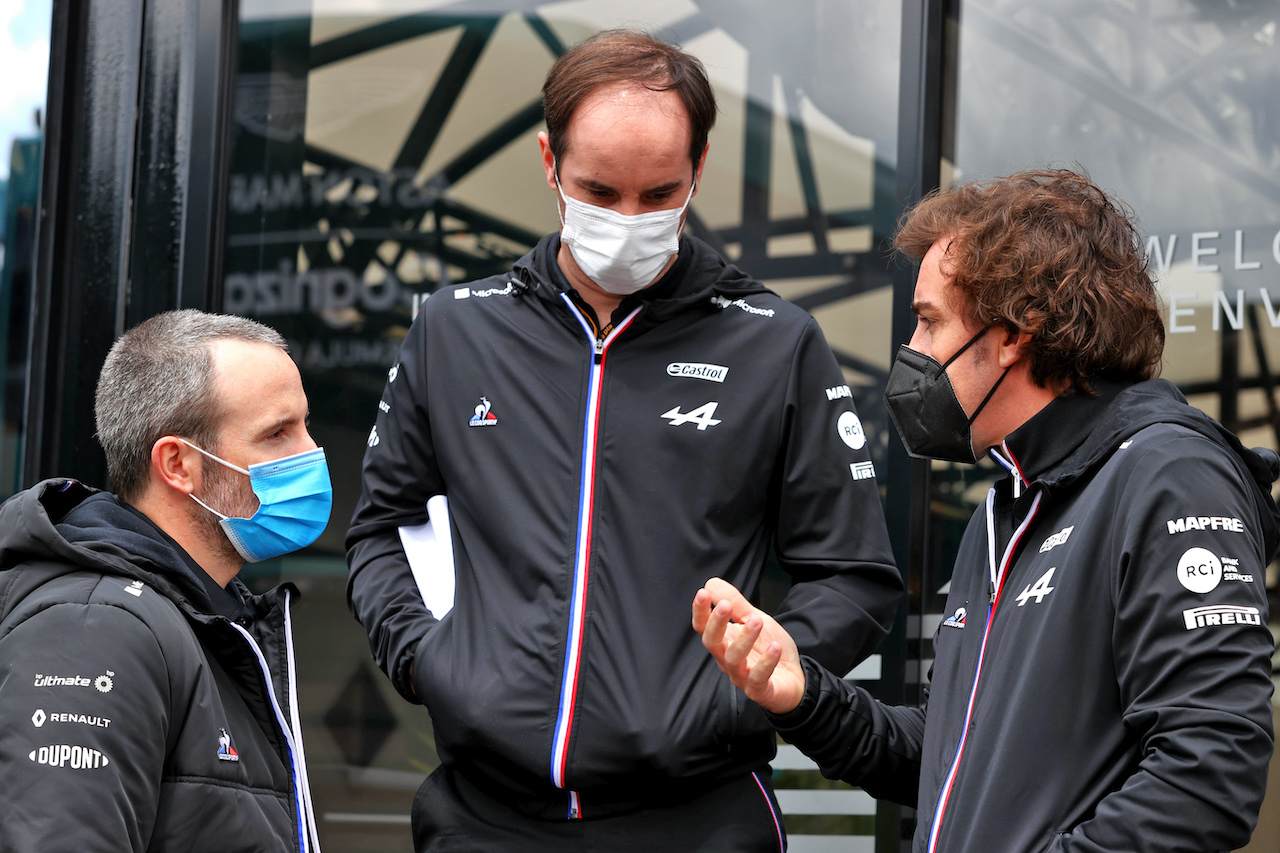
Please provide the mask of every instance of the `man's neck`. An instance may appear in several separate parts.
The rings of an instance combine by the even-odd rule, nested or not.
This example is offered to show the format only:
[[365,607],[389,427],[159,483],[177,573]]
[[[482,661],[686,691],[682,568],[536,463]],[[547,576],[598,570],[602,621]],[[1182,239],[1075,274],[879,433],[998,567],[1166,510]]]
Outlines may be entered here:
[[[167,500],[150,495],[144,495],[132,503],[133,507],[146,516],[177,543],[195,563],[224,590],[244,565],[237,555],[233,558],[208,544],[191,518],[185,507],[171,499]],[[187,501],[190,497],[180,496]]]
[[611,321],[614,312],[622,302],[623,296],[610,293],[585,276],[574,260],[567,244],[561,242],[556,260],[567,281],[583,301],[592,309],[601,328],[607,326]]

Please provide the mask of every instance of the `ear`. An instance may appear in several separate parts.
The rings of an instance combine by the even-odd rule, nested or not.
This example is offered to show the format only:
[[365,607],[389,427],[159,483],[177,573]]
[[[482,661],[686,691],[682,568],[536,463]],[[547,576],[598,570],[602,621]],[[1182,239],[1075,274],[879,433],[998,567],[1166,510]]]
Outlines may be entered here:
[[693,192],[695,196],[701,187],[703,172],[708,151],[709,151],[709,141],[703,151],[695,167],[695,186]]
[[151,451],[151,474],[166,486],[183,494],[191,494],[200,486],[203,462],[198,452],[173,436],[164,436],[156,441]]
[[547,132],[543,131],[537,134],[538,141],[547,182],[550,188],[554,190],[558,190],[555,170],[556,166],[554,154],[551,149]]
[[1006,369],[1029,357],[1028,347],[1034,336],[1031,332],[1023,331],[1013,332],[1001,327],[998,346],[998,361],[1001,368]]

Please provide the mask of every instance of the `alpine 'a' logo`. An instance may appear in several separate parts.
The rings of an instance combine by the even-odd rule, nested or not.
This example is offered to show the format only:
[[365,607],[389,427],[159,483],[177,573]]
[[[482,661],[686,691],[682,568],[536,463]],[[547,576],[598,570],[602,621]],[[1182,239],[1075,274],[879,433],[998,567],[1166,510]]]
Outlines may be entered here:
[[718,405],[718,401],[711,401],[686,413],[682,413],[679,406],[675,407],[660,416],[669,420],[671,426],[679,426],[689,423],[696,423],[698,431],[704,431],[710,427],[720,424],[721,420],[713,418]]
[[1040,604],[1047,595],[1054,591],[1055,587],[1048,586],[1057,567],[1053,567],[1046,572],[1032,585],[1028,585],[1016,598],[1017,605],[1022,608],[1030,598],[1035,598],[1035,604]]

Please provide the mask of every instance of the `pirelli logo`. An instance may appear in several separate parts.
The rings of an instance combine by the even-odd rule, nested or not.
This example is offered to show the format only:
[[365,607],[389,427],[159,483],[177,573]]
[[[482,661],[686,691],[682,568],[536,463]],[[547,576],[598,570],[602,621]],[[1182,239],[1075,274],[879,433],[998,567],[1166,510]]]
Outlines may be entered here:
[[874,467],[872,462],[868,461],[867,462],[853,463],[850,466],[852,476],[854,480],[872,479],[875,475]]
[[1206,627],[1228,625],[1262,625],[1259,608],[1254,607],[1226,605],[1212,605],[1183,610],[1186,629],[1191,630]]

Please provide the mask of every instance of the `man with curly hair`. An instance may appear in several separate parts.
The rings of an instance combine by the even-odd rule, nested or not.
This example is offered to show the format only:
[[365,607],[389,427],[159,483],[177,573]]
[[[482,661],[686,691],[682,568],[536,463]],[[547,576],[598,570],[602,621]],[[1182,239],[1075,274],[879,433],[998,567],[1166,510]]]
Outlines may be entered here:
[[1256,821],[1273,747],[1271,653],[1263,580],[1280,532],[1270,488],[1278,467],[1275,453],[1246,450],[1234,435],[1186,401],[1171,383],[1157,379],[1164,337],[1158,301],[1129,215],[1086,178],[1069,171],[1032,171],[928,197],[905,218],[895,245],[921,264],[912,307],[918,326],[890,372],[885,402],[911,455],[970,463],[985,452],[1009,472],[975,513],[959,547],[943,621],[937,630],[927,708],[886,706],[797,653],[787,633],[719,578],[695,595],[692,621],[723,671],[768,712],[778,731],[817,761],[824,773],[919,810],[914,851],[1108,851],[1231,850],[1245,845]]

